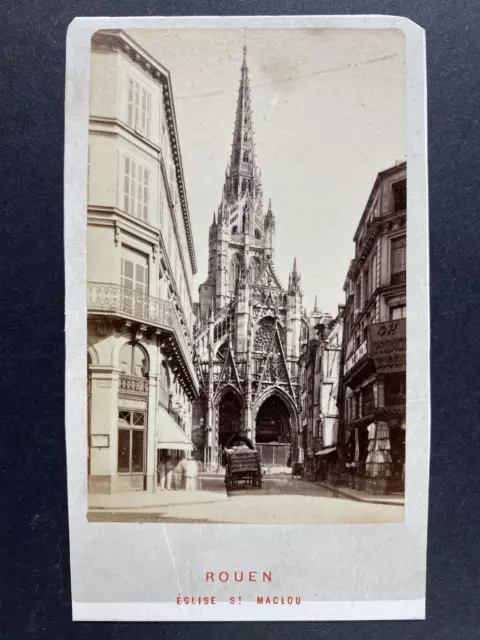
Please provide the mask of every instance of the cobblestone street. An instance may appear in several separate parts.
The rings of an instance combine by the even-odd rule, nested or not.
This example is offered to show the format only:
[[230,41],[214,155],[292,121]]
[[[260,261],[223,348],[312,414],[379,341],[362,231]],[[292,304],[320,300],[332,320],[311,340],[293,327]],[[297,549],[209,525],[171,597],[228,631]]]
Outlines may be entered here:
[[[154,494],[158,503],[141,507],[135,506],[138,494],[133,493],[127,494],[132,506],[127,505],[98,508],[91,503],[88,517],[91,522],[180,522],[271,524],[327,524],[394,523],[403,521],[404,509],[403,505],[377,504],[357,501],[337,496],[329,489],[297,479],[275,477],[265,478],[261,489],[247,487],[234,490],[227,497],[223,476],[202,478],[202,490],[192,493],[171,491]],[[127,498],[123,493],[122,500]]]

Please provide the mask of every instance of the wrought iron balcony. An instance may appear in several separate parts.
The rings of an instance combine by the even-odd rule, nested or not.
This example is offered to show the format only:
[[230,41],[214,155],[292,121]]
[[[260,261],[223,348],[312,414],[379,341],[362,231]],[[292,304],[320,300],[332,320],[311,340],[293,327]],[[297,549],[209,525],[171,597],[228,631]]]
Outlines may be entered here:
[[191,377],[196,390],[198,393],[198,380],[192,362],[192,349],[191,342],[181,325],[172,303],[120,285],[110,283],[88,282],[87,301],[88,314],[115,315],[131,320],[135,320],[144,324],[173,333]]
[[119,390],[120,394],[128,395],[143,396],[148,396],[148,380],[147,378],[123,374],[121,374],[119,379],[120,385]]

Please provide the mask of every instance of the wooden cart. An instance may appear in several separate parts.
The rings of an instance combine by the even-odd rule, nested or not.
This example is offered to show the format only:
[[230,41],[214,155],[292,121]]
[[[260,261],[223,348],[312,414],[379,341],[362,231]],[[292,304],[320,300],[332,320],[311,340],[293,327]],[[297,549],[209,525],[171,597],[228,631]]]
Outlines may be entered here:
[[234,438],[234,441],[228,444],[225,450],[226,465],[225,482],[227,491],[239,486],[243,479],[245,485],[261,488],[262,484],[262,473],[260,455],[249,440],[242,436]]

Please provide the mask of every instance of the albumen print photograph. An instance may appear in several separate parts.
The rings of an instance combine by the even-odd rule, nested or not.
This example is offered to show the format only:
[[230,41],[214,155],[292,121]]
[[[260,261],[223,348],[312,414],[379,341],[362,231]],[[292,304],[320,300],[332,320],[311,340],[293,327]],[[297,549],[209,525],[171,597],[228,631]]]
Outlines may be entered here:
[[396,29],[169,29],[96,30],[91,41],[88,129],[87,281],[88,361],[87,371],[88,433],[88,518],[89,522],[272,524],[348,524],[404,522],[406,411],[407,168],[405,36]]

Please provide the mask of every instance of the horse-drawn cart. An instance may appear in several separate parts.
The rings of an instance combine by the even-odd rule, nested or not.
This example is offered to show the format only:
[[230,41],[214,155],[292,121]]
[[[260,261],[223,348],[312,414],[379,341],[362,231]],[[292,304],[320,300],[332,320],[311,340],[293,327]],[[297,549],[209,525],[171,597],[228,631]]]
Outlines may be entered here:
[[243,436],[235,436],[228,444],[225,450],[226,464],[225,483],[227,491],[239,486],[240,482],[243,480],[245,484],[250,484],[251,486],[261,488],[262,484],[262,473],[260,457],[258,452],[249,439]]

